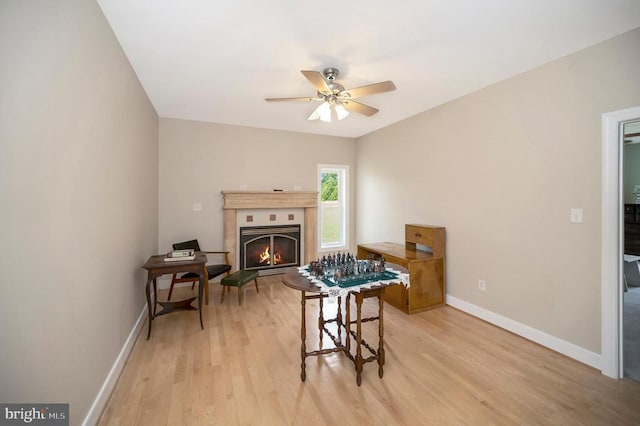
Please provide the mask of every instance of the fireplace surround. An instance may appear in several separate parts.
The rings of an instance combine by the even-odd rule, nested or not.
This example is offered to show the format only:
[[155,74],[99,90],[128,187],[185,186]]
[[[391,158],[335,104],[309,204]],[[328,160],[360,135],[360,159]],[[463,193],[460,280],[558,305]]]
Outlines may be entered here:
[[303,233],[302,237],[303,257],[303,263],[308,263],[317,257],[317,199],[318,193],[314,191],[222,191],[223,199],[224,249],[229,252],[230,262],[234,271],[239,269],[239,230],[237,216],[239,211],[249,209],[274,210],[291,208],[304,210],[302,223]]

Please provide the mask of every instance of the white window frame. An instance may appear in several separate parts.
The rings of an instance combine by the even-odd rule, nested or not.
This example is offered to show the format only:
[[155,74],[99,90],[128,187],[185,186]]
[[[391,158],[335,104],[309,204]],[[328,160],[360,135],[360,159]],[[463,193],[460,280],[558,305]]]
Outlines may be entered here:
[[[349,203],[349,166],[338,164],[318,164],[317,182],[318,192],[318,252],[327,252],[345,250],[349,249],[349,213],[348,209]],[[322,232],[323,216],[321,196],[322,186],[322,173],[338,173],[339,197],[338,201],[340,209],[340,235],[338,244],[323,244]]]

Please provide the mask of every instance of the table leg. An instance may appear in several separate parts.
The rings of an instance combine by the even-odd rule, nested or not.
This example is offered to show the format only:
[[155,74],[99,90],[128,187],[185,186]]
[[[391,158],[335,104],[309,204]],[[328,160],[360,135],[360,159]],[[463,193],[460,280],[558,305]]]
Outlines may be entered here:
[[378,355],[377,359],[379,367],[379,377],[382,378],[383,376],[383,366],[385,362],[385,355],[383,335],[384,335],[383,309],[384,303],[384,288],[382,288],[378,296],[379,302],[379,310],[378,314],[379,320],[379,334]]
[[346,328],[345,345],[345,349],[348,354],[350,354],[350,345],[351,337],[350,328],[351,324],[350,309],[350,293],[348,293],[345,299],[345,310],[346,318],[345,322]]
[[361,384],[361,376],[363,368],[362,346],[361,345],[362,340],[361,317],[361,309],[363,301],[363,294],[360,292],[355,295],[357,311],[356,328],[356,346],[357,344],[355,363],[357,378],[357,385],[360,386]]
[[147,302],[148,312],[148,331],[147,340],[149,340],[151,332],[151,324],[153,317],[150,294],[150,285],[152,280],[151,276],[150,272],[146,283],[145,290]]
[[153,292],[154,296],[153,311],[153,315],[154,319],[156,315],[156,309],[157,305],[156,300],[157,302],[157,281],[155,277],[153,280]]
[[319,340],[319,350],[323,350],[323,327],[324,323],[323,304],[323,299],[324,299],[321,294],[319,300],[319,314],[318,318]]
[[303,290],[301,293],[302,297],[301,298],[301,377],[301,381],[305,382],[306,376],[306,364],[305,360],[306,356],[306,346],[305,342],[306,338],[306,311],[305,306],[306,300],[305,293]]
[[[208,305],[209,305],[209,281],[207,280],[205,284],[205,304]],[[205,266],[202,268],[206,268],[206,266]],[[201,283],[200,285],[202,285]]]
[[201,329],[205,329],[204,328],[202,317],[202,311],[203,291],[205,283],[204,275],[205,274],[201,271],[199,275],[199,289],[198,293],[199,315],[200,319]]
[[341,341],[341,335],[342,321],[341,302],[341,298],[339,295],[337,299],[338,304],[337,311],[337,318],[336,316],[337,328],[338,340]]

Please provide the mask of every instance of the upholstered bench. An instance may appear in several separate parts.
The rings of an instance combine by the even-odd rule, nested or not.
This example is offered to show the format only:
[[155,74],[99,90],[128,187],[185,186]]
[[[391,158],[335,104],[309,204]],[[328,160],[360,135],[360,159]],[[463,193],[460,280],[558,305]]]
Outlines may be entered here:
[[[238,287],[238,300],[240,306],[242,302],[242,294],[241,290],[244,285],[253,280],[254,280],[257,292],[259,292],[258,283],[257,284],[258,271],[239,270],[221,279],[220,284],[227,287],[227,291],[230,291],[230,287]],[[223,286],[221,298],[221,303],[223,303],[224,297],[225,289]]]

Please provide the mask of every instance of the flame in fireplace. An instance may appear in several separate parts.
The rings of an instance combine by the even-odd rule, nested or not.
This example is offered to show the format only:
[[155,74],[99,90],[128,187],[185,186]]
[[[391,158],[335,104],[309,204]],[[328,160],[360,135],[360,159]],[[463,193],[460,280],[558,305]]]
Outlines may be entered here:
[[269,246],[266,246],[263,252],[259,254],[260,263],[262,264],[263,263],[270,264],[270,257]]
[[[260,264],[265,264],[270,265],[271,263],[270,247],[266,246],[264,250],[260,253],[258,255]],[[274,265],[281,264],[282,262],[282,256],[278,253],[276,252],[273,257],[273,263]]]

